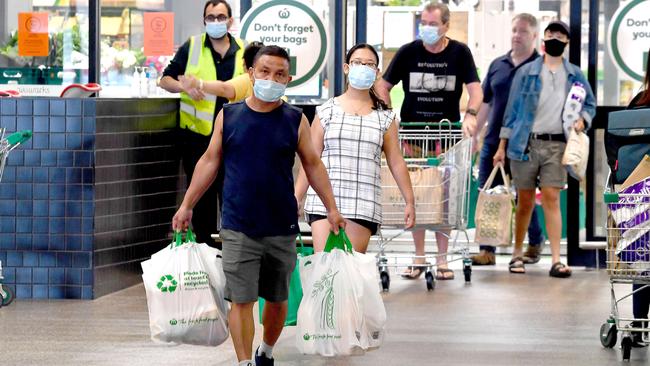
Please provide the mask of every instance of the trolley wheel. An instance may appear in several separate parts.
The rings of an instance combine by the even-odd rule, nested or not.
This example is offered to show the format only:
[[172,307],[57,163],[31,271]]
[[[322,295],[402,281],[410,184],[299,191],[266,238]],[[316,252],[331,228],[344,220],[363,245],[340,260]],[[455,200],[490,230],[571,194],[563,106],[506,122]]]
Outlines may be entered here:
[[466,282],[468,283],[472,281],[471,280],[472,271],[471,267],[465,266],[463,270],[465,281]]
[[384,292],[389,292],[390,280],[388,273],[384,271],[383,270],[380,274],[380,276],[382,288]]
[[600,339],[602,346],[607,348],[611,348],[615,346],[617,341],[617,328],[615,324],[607,322],[608,323],[603,323],[600,329]]
[[622,351],[623,361],[629,361],[630,359],[632,344],[632,340],[631,336],[627,335],[626,335],[622,338],[621,345]]
[[433,291],[435,288],[435,283],[432,272],[428,271],[425,273],[425,277],[427,289],[429,291]]
[[1,287],[5,291],[5,296],[0,296],[2,299],[1,304],[2,306],[6,306],[10,304],[14,301],[15,295],[13,291],[10,287],[6,286]]

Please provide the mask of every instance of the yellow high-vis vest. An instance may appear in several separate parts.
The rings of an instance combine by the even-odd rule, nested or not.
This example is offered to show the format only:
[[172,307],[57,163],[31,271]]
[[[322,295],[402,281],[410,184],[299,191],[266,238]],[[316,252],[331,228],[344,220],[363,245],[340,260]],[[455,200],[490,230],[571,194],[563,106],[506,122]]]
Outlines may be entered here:
[[[182,91],[180,101],[180,127],[208,137],[212,132],[215,117],[214,115],[217,96],[206,93],[204,99],[200,101],[195,101],[186,93]],[[193,75],[197,78],[210,81],[217,80],[217,72],[210,48],[204,47],[206,34],[191,36],[187,65],[184,73]],[[240,75],[244,73],[243,60],[243,56],[245,45],[242,40],[234,38],[239,47],[235,55],[235,65],[233,77]]]

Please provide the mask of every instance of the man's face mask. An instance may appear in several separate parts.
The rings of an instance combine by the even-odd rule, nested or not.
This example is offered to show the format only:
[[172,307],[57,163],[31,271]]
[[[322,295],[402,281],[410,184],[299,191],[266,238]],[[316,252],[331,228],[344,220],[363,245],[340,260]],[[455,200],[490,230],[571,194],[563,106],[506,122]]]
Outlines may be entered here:
[[215,39],[220,39],[224,37],[226,35],[227,31],[227,22],[220,22],[214,21],[216,22],[207,22],[205,25],[205,30],[209,37]]
[[285,94],[286,86],[285,84],[279,83],[272,80],[258,79],[254,79],[254,83],[253,88],[254,93],[257,98],[265,102],[276,102]]
[[567,42],[563,42],[557,39],[553,38],[553,39],[544,40],[545,52],[549,55],[554,57],[558,57],[562,55],[567,45]]
[[428,45],[432,45],[436,43],[440,38],[439,29],[439,27],[435,26],[425,25],[421,25],[420,28],[420,34],[422,39],[424,43]]

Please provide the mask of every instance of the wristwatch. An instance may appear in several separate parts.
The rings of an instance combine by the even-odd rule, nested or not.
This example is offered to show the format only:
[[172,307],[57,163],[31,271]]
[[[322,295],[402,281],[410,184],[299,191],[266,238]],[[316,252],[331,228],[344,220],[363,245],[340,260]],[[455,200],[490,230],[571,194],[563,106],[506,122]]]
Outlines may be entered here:
[[478,113],[477,109],[469,108],[466,110],[466,114],[467,113],[471,115],[476,117]]

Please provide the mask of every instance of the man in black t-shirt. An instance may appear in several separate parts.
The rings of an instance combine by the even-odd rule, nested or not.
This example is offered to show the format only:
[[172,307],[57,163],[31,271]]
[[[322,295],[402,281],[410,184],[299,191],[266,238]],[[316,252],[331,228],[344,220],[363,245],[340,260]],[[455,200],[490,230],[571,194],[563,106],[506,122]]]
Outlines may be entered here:
[[[405,96],[400,113],[400,120],[406,122],[436,122],[447,119],[453,122],[461,120],[459,107],[463,83],[466,86],[469,96],[466,112],[462,121],[464,135],[471,136],[476,132],[476,116],[482,102],[482,90],[473,57],[467,45],[444,36],[449,29],[450,12],[445,4],[432,2],[424,7],[421,16],[420,32],[421,38],[405,45],[399,49],[383,76],[377,83],[377,93],[390,105],[390,90],[401,81]],[[416,252],[415,265],[424,263],[424,244],[425,230],[413,231]],[[453,272],[447,268],[446,256],[442,255],[437,261],[436,278],[442,280],[455,278]],[[448,237],[437,231],[436,238],[439,253],[447,253]],[[423,267],[413,266],[403,276],[413,279],[419,277],[423,271]]]

